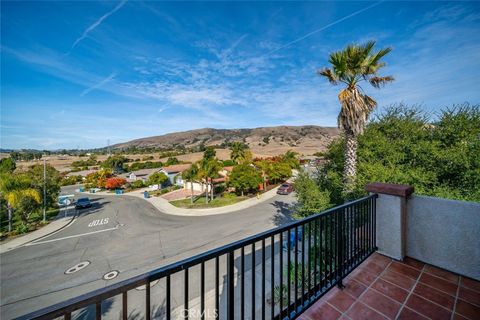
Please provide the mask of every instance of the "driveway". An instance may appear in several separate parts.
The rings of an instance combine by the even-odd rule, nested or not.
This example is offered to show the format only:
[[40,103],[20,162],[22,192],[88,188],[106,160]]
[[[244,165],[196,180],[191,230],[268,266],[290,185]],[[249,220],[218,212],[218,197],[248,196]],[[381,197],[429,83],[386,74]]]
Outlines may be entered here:
[[[128,196],[101,196],[89,195],[93,204],[92,208],[81,210],[76,220],[65,229],[35,242],[0,255],[1,295],[0,316],[5,320],[128,278],[233,241],[241,239],[285,223],[289,220],[289,205],[294,202],[293,194],[286,196],[276,196],[266,202],[233,213],[200,217],[174,216],[160,212],[144,199]],[[118,276],[110,280],[103,280],[102,277],[111,271],[118,271]],[[71,187],[62,189],[62,193],[74,193]]]

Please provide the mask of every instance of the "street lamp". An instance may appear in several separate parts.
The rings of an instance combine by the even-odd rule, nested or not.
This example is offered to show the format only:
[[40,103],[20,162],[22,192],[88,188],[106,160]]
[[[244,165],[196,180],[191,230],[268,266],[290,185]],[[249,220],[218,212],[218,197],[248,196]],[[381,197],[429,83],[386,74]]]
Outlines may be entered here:
[[44,166],[43,165],[44,173],[44,180],[43,197],[43,220],[45,223],[46,219],[46,159],[45,157],[43,162]]

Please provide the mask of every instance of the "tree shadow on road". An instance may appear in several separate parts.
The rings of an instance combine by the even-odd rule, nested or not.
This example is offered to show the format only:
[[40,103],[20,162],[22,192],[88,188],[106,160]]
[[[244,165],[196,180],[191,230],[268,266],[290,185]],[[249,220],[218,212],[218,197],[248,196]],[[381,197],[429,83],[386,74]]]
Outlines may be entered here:
[[76,209],[76,211],[79,216],[83,216],[88,215],[95,213],[99,211],[106,205],[110,203],[110,201],[99,201],[104,199],[103,198],[96,198],[90,200],[92,205],[91,207],[82,209]]
[[[96,319],[96,308],[95,304],[92,304],[76,312],[72,312],[72,319],[77,320],[85,320]],[[103,315],[107,314],[110,310],[112,306],[113,302],[113,299],[108,299],[101,302],[101,311],[102,315]]]
[[291,216],[294,211],[294,204],[287,203],[282,201],[273,201],[272,206],[276,208],[276,212],[274,216],[272,218],[273,223],[277,226],[280,226],[288,223],[294,221],[294,220]]
[[[72,315],[72,319],[77,320],[92,320],[96,319],[96,308],[95,303],[87,307],[82,309],[78,312],[74,312]],[[115,299],[120,299],[117,297],[115,297],[102,301],[101,306],[101,313],[102,317],[111,318],[111,317],[115,318],[114,314],[118,311],[120,320],[122,313],[121,307],[120,310],[112,309],[113,304]],[[151,319],[164,319],[166,316],[166,305],[164,300],[161,304],[153,305],[151,309]],[[133,310],[129,310],[127,318],[130,320],[145,319],[145,310],[140,310],[134,307]]]

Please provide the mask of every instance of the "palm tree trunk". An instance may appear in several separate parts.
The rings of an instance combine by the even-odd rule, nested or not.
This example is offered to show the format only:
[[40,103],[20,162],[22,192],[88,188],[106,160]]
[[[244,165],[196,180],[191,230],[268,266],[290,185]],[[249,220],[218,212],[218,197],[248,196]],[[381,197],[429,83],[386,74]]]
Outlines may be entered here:
[[194,201],[194,195],[193,184],[193,180],[191,180],[191,201],[192,205]]
[[354,134],[346,133],[345,157],[344,172],[344,192],[349,193],[353,190],[355,181],[356,173],[357,151],[358,143],[357,138]]
[[215,199],[214,198],[214,185],[212,180],[211,185],[211,200]]

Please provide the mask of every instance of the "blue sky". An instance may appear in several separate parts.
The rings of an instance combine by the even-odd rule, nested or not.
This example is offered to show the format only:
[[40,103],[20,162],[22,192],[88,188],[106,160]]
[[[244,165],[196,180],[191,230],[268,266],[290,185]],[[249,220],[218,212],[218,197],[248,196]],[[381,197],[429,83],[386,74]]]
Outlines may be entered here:
[[386,58],[387,66],[382,73],[396,77],[394,83],[380,90],[364,87],[378,102],[380,107],[397,102],[420,105],[434,113],[443,107],[462,102],[480,103],[480,3],[476,2],[242,2],[150,2],[121,0],[72,2],[68,1],[40,2],[1,1],[1,148],[35,148],[42,149],[99,147],[135,138],[205,127],[226,128],[308,124],[335,126],[339,107],[337,95],[339,89],[316,75],[315,71],[328,63],[328,54],[350,43],[375,39],[379,47],[391,46],[393,50]]

